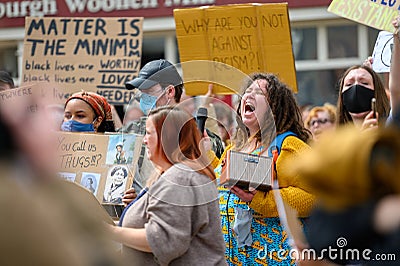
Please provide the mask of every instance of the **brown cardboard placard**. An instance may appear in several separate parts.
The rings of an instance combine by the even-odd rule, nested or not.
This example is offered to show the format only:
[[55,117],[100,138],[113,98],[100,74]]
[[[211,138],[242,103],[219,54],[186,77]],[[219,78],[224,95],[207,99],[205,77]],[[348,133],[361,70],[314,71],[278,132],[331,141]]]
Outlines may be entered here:
[[96,92],[102,95],[111,103],[128,103],[131,98],[133,92],[126,90],[124,84],[136,77],[140,68],[142,45],[142,28],[143,18],[139,17],[119,18],[95,18],[27,17],[25,24],[24,52],[22,66],[22,83],[27,84],[39,82],[47,82],[53,84],[53,89],[47,92],[57,101],[63,103],[72,93],[83,90]]
[[46,93],[52,89],[50,83],[38,82],[40,83],[28,84],[15,88],[3,91],[0,91],[0,104],[3,110],[2,111],[11,119],[19,120],[19,122],[28,115],[36,115],[41,116],[41,119],[45,119],[48,126],[57,130],[59,129],[63,119],[64,111],[64,105],[54,102],[54,98]]
[[[197,79],[202,82],[218,84],[214,88],[214,93],[221,94],[231,94],[236,93],[239,86],[232,69],[247,74],[255,72],[271,72],[276,74],[297,93],[296,76],[287,3],[277,4],[243,4],[220,6],[210,6],[197,8],[179,9],[174,9],[174,15],[176,26],[176,32],[184,81],[193,81],[193,71],[202,76]],[[186,93],[190,95],[206,94],[207,86],[198,82],[185,84]],[[210,63],[206,66],[193,69],[193,65],[188,63],[200,60],[206,60]],[[237,84],[233,88],[229,81],[232,77]],[[221,64],[213,64],[214,61]],[[225,65],[229,67],[220,66]]]
[[395,1],[357,0],[333,0],[328,8],[328,11],[340,16],[377,29],[387,31],[394,33],[395,29],[392,25],[392,21],[399,15],[399,11],[400,3]]
[[32,112],[36,112],[38,109],[37,101],[42,98],[41,95],[41,89],[36,83],[31,85],[27,85],[12,89],[8,90],[0,91],[0,102],[5,108],[9,109],[13,109],[13,111],[18,110],[18,112],[22,111]]
[[[139,157],[143,136],[134,134],[105,134],[66,132],[59,132],[57,149],[59,153],[59,173],[61,177],[70,181],[75,182],[85,187],[96,196],[100,203],[105,204],[121,204],[121,195],[126,190],[132,186],[134,175]],[[122,145],[123,155],[118,157],[119,151],[117,147]],[[118,178],[121,173],[119,182],[112,182]],[[122,156],[124,160],[120,160]]]

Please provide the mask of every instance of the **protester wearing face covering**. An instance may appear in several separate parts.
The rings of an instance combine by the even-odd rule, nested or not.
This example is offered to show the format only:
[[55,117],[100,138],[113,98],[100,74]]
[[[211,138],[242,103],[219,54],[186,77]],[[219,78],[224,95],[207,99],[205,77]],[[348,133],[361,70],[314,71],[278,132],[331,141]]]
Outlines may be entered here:
[[[169,105],[176,105],[181,102],[183,91],[183,81],[175,66],[165,59],[159,59],[148,62],[140,71],[138,77],[126,83],[125,85],[128,90],[135,90],[136,93],[135,98],[139,101],[141,110],[146,116],[149,111],[157,107]],[[219,136],[213,133],[213,132],[206,128],[207,135],[209,136],[212,144],[212,149],[216,157],[219,159],[223,152],[223,143]]]
[[135,96],[139,101],[141,110],[146,116],[150,110],[160,106],[169,105],[174,105],[180,102],[181,97],[183,90],[183,81],[176,69],[175,66],[168,61],[163,59],[151,61],[140,70],[138,77],[126,83],[126,88],[130,90],[135,89],[136,94]]
[[[357,65],[346,70],[339,82],[339,96],[337,106],[337,117],[339,125],[349,124],[353,124],[362,130],[377,128],[381,121],[384,121],[388,115],[390,110],[390,105],[382,82],[378,75],[369,67],[364,65]],[[376,101],[376,112],[372,112],[371,103],[374,97]]]
[[61,131],[82,132],[115,132],[114,121],[113,123],[111,106],[104,97],[95,93],[83,91],[74,94],[66,100],[64,111],[64,120],[61,126]]
[[[165,59],[157,59],[149,62],[143,66],[137,77],[125,84],[126,89],[135,91],[135,100],[139,101],[139,105],[142,112],[147,116],[151,110],[157,107],[165,106],[169,105],[173,106],[179,104],[181,100],[184,87],[183,81],[175,66]],[[211,142],[212,149],[208,154],[213,166],[217,165],[219,159],[223,152],[223,143],[219,136],[215,134],[206,128],[205,130]],[[141,165],[139,161],[139,174],[135,178],[145,180],[149,178],[154,170],[153,164],[152,164],[145,155]],[[125,195],[123,201],[126,205],[133,201],[137,196],[135,190],[132,188],[125,192]],[[141,118],[141,122],[146,121],[146,117]],[[121,132],[128,132],[124,127]],[[139,132],[144,131],[140,127]],[[141,123],[141,127],[145,124]],[[125,127],[129,129],[129,125]],[[139,177],[140,175],[144,177]]]

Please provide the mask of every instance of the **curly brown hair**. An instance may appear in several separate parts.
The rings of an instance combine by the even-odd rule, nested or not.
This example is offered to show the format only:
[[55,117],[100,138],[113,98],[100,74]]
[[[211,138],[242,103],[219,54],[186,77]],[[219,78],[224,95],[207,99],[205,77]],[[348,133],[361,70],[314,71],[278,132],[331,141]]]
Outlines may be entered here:
[[[298,138],[307,143],[311,137],[311,134],[303,125],[301,113],[293,93],[287,85],[279,80],[276,75],[269,73],[253,73],[245,80],[241,95],[243,96],[245,90],[256,80],[267,80],[266,96],[265,94],[266,102],[269,106],[269,111],[274,120],[275,121],[265,121],[259,131],[254,137],[265,146],[268,147],[275,136],[287,131],[291,131],[296,134]],[[236,148],[240,149],[244,146],[248,139],[250,134],[248,129],[241,120],[241,102],[239,102],[237,109],[237,124],[238,124],[235,137],[234,137]]]

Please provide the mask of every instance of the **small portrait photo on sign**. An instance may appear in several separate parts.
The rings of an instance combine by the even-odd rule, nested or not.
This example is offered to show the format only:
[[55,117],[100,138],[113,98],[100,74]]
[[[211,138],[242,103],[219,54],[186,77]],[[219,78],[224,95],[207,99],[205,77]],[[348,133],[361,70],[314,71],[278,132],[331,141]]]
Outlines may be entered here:
[[66,172],[58,172],[58,175],[62,178],[68,181],[73,182],[74,182],[76,177],[76,173]]
[[109,140],[107,155],[106,164],[110,165],[113,164],[132,164],[135,146],[136,135],[127,135],[123,134],[121,135],[110,135]]
[[121,165],[116,165],[111,167],[108,173],[103,196],[103,203],[122,204],[122,198],[126,189],[128,178],[129,171],[128,167]]
[[90,191],[92,193],[95,195],[97,194],[98,186],[101,174],[83,172],[80,184]]

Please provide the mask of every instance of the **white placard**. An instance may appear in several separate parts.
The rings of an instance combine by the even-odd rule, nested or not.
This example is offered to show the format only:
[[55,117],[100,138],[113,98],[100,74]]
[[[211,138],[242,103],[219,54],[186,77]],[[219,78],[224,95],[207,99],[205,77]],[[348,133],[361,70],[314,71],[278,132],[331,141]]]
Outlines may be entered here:
[[375,72],[380,73],[390,72],[390,67],[392,50],[393,42],[393,34],[389,32],[385,31],[381,31],[378,35],[373,52],[372,56],[373,58],[373,62],[372,67]]

